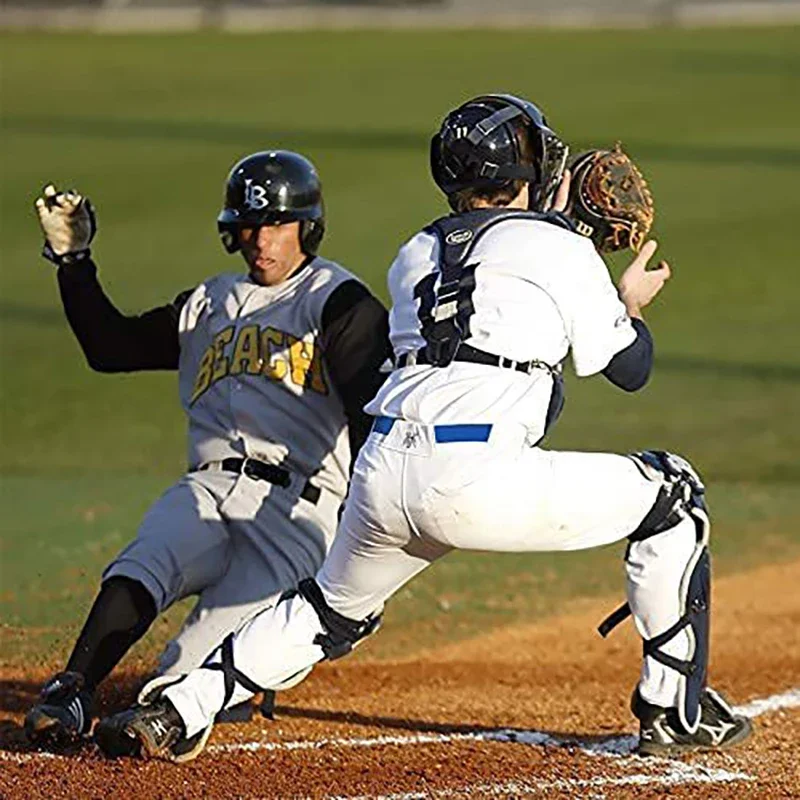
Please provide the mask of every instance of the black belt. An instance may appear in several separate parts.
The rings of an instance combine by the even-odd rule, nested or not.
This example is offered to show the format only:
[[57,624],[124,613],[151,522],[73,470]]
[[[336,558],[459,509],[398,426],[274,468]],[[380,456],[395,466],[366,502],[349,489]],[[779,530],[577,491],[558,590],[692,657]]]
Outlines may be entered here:
[[[458,348],[453,359],[455,361],[475,363],[511,369],[529,374],[534,369],[543,369],[551,373],[559,372],[557,368],[537,359],[523,362],[519,362],[500,356],[486,352],[467,344],[461,343]],[[396,368],[421,364],[431,364],[424,348],[414,353],[404,353],[397,358]]]
[[[263,480],[283,488],[288,488],[291,483],[291,473],[284,468],[251,458],[238,458],[230,457],[217,462],[211,462],[201,465],[197,470],[204,471],[214,468],[219,470],[243,474],[254,480]],[[321,489],[307,480],[299,496],[303,499],[313,504],[317,503],[321,495]]]

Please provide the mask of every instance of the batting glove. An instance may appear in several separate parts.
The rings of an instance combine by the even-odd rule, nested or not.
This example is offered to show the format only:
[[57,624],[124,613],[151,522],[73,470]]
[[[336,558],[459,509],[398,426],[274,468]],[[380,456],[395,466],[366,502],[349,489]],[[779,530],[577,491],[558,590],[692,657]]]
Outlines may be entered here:
[[43,196],[36,200],[35,206],[45,240],[42,255],[57,265],[83,260],[90,255],[89,246],[96,232],[96,222],[94,210],[89,200],[73,190],[63,193],[58,191],[54,185],[50,184],[43,189]]

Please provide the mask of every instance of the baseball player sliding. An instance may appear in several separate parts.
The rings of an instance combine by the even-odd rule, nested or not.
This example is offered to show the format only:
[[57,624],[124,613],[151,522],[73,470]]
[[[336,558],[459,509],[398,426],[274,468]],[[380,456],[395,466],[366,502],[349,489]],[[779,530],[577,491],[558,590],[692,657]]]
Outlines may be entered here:
[[199,754],[219,710],[249,698],[259,688],[276,687],[317,662],[345,655],[370,631],[383,602],[414,576],[455,548],[514,552],[590,548],[626,539],[627,601],[644,644],[643,668],[632,698],[632,710],[640,723],[640,752],[658,754],[735,745],[751,734],[750,722],[734,714],[723,698],[707,686],[709,599],[709,522],[701,479],[684,459],[666,452],[648,451],[628,455],[548,451],[539,443],[562,406],[560,365],[570,351],[578,376],[602,375],[629,392],[644,386],[652,365],[652,340],[642,314],[670,276],[667,264],[646,270],[657,246],[647,241],[615,287],[591,241],[574,232],[565,216],[547,211],[565,207],[568,194],[567,149],[532,103],[505,94],[475,97],[449,114],[431,144],[432,175],[455,212],[426,226],[401,248],[388,274],[391,293],[390,333],[397,366],[367,408],[375,424],[356,462],[347,503],[336,539],[320,571],[274,605],[252,616],[194,671],[145,686],[137,705],[98,724],[97,741],[107,755],[136,754],[186,760]]
[[[350,466],[372,423],[362,408],[380,386],[379,366],[390,356],[386,311],[359,279],[335,263],[316,254],[325,231],[321,187],[314,165],[296,153],[278,151],[253,154],[236,164],[230,174],[218,227],[227,252],[241,251],[248,273],[219,274],[177,297],[172,303],[133,317],[122,316],[101,289],[89,247],[95,232],[95,215],[87,198],[48,186],[36,205],[45,239],[44,255],[58,266],[57,276],[67,318],[92,368],[105,373],[177,368],[181,403],[188,418],[188,473],[156,501],[144,518],[135,539],[105,570],[100,590],[65,668],[44,686],[39,702],[28,712],[24,726],[30,741],[57,745],[89,733],[92,721],[92,696],[96,688],[162,611],[181,598],[196,594],[200,598],[175,640],[168,645],[159,664],[161,673],[182,673],[200,665],[213,647],[243,619],[319,569],[336,529],[338,511],[347,489]],[[305,676],[299,671],[284,687]]]

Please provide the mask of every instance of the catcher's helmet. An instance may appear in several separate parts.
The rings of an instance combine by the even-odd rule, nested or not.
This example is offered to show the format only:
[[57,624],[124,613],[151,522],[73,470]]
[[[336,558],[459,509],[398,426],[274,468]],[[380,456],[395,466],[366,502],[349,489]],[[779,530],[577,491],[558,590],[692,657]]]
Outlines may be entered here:
[[324,210],[320,181],[314,165],[301,155],[290,151],[276,150],[255,153],[239,161],[232,169],[226,182],[224,206],[217,219],[220,236],[227,252],[234,253],[240,249],[238,230],[242,227],[251,227],[295,221],[300,221],[300,242],[302,251],[308,255],[315,255],[324,234]]
[[[527,181],[530,186],[529,208],[542,212],[549,207],[563,175],[569,148],[549,127],[541,110],[529,101],[507,94],[490,94],[480,96],[468,101],[447,115],[439,131],[431,140],[430,157],[432,175],[439,188],[448,196],[465,188],[488,189],[502,189],[515,180]],[[520,136],[527,136],[532,156],[526,159],[520,151]]]

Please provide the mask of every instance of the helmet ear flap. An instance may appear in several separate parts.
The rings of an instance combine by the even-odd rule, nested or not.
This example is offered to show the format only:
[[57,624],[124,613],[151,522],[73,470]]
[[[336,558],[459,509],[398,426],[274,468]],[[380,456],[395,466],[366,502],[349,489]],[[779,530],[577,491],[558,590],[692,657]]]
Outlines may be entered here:
[[300,221],[300,243],[302,252],[310,256],[316,255],[324,235],[324,222],[320,219],[305,219]]
[[224,248],[229,255],[237,252],[241,249],[238,232],[238,226],[234,224],[228,223],[218,222],[218,230],[220,238]]

